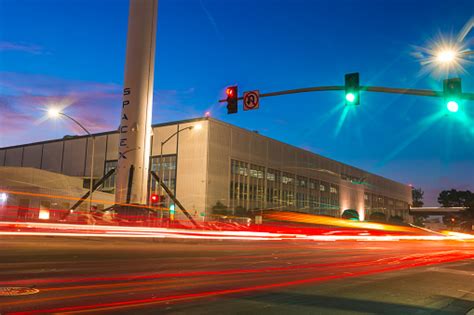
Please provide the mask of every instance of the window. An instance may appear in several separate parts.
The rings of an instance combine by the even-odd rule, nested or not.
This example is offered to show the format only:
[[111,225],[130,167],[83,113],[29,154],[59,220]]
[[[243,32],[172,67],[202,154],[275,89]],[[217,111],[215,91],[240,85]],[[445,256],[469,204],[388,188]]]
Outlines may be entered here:
[[260,209],[264,208],[265,196],[265,167],[251,164],[250,166],[249,189],[249,209]]
[[[248,209],[249,197],[249,187],[252,191],[250,192],[251,194],[254,188],[249,186],[249,167],[248,163],[236,160],[231,160],[231,171],[230,194],[230,200],[229,207],[235,211],[235,210],[243,208],[244,209]],[[253,182],[258,176],[258,170],[254,168],[255,172],[253,170],[250,174]],[[252,194],[252,199],[254,195]]]
[[309,208],[313,210],[317,209],[318,207],[318,198],[315,196],[311,194],[309,196]]
[[325,190],[325,186],[321,184],[320,185],[320,191],[324,192]]
[[256,178],[260,179],[264,179],[264,167],[255,165],[251,165],[250,168],[250,176]]
[[306,188],[307,186],[307,178],[305,177],[298,176],[297,179],[297,186],[301,187],[302,188]]
[[293,184],[294,176],[291,174],[287,173],[283,173],[282,177],[281,178],[282,183],[288,185],[289,185]]
[[[102,191],[104,191],[114,193],[115,189],[116,177],[116,172],[114,172],[110,177],[105,180],[102,187]],[[104,175],[108,173],[110,170],[118,168],[117,167],[117,160],[110,160],[105,162]]]
[[296,195],[296,205],[298,209],[302,209],[306,208],[306,196],[305,194],[301,192],[297,192]]
[[232,161],[232,174],[240,175],[244,176],[248,176],[248,164],[244,162],[233,160]]
[[266,200],[267,202],[266,207],[279,207],[281,204],[281,172],[277,170],[271,169],[267,169],[266,177],[267,179],[266,186],[267,184]]
[[[158,156],[151,157],[150,165],[151,164],[150,170],[155,172],[160,178],[165,185],[175,194],[176,192],[176,171],[177,155],[167,155],[162,157]],[[150,176],[149,195],[153,194],[157,194],[165,197],[164,199],[169,203],[170,199],[165,191],[154,178]],[[170,204],[166,204],[163,206],[168,207]]]
[[331,186],[330,189],[330,193],[337,194],[338,191],[336,187]]

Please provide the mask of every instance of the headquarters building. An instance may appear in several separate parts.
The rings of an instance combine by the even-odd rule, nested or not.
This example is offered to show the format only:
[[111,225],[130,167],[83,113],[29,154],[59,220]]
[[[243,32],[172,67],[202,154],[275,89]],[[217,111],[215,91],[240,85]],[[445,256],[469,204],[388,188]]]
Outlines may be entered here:
[[[346,210],[358,213],[360,220],[376,218],[409,220],[409,207],[411,203],[411,187],[316,154],[212,118],[200,118],[189,120],[153,125],[150,169],[157,172],[187,210],[200,221],[211,219],[215,214],[223,215],[252,216],[254,212],[275,209],[295,211],[341,217]],[[0,191],[9,192],[3,203],[25,207],[52,208],[67,208],[88,189],[90,174],[92,138],[88,136],[67,136],[61,139],[8,147],[0,148],[0,170],[9,176],[0,178]],[[94,134],[95,139],[94,168],[93,173],[95,182],[117,165],[119,131]],[[96,208],[106,208],[114,202],[115,178],[113,174],[93,196]],[[166,195],[151,176],[148,189],[150,194]],[[48,196],[68,196],[60,202],[50,201]],[[68,185],[48,185],[59,180]],[[170,207],[170,199],[165,197],[164,205]],[[15,174],[21,174],[22,180],[15,180]],[[35,197],[30,197],[26,192],[36,192]],[[177,218],[185,217],[176,211]]]

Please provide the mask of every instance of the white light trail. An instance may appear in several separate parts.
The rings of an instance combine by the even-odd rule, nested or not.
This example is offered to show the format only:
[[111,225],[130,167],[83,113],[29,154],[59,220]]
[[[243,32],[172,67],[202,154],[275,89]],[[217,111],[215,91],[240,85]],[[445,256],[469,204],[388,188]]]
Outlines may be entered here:
[[[100,237],[157,238],[192,239],[237,240],[262,241],[300,240],[323,241],[437,241],[444,241],[448,240],[463,241],[474,241],[474,235],[447,231],[440,235],[381,235],[379,236],[362,234],[356,235],[321,235],[289,234],[262,232],[240,231],[204,231],[158,228],[136,227],[125,227],[92,225],[94,226],[67,224],[43,223],[30,222],[24,223],[0,222],[0,228],[7,229],[15,228],[18,231],[0,231],[0,235],[49,236],[88,237]],[[27,231],[31,229],[36,229],[36,231]],[[25,232],[20,229],[27,229]],[[78,232],[70,232],[74,230]]]

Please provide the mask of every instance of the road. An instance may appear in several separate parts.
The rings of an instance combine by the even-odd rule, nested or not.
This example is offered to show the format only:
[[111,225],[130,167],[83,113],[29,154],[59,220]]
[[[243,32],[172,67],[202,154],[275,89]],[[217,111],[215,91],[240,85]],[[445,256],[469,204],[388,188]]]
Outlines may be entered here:
[[344,241],[332,242],[297,241],[188,241],[112,238],[97,238],[2,236],[0,256],[0,287],[17,286],[34,287],[40,290],[34,295],[0,297],[0,314],[60,313],[65,314],[329,314],[465,314],[474,307],[474,243],[454,241],[415,241],[369,242]]

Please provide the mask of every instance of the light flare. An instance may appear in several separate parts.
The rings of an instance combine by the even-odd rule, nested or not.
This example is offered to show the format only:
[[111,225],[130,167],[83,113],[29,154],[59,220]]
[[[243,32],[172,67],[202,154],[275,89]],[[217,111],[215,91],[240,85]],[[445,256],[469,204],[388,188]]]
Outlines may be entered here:
[[452,74],[464,73],[466,72],[465,67],[470,63],[469,56],[472,52],[466,47],[468,41],[461,37],[437,35],[437,37],[428,42],[427,47],[416,47],[413,56],[419,60],[422,67],[420,75],[430,73],[434,76],[439,78],[448,76]]

